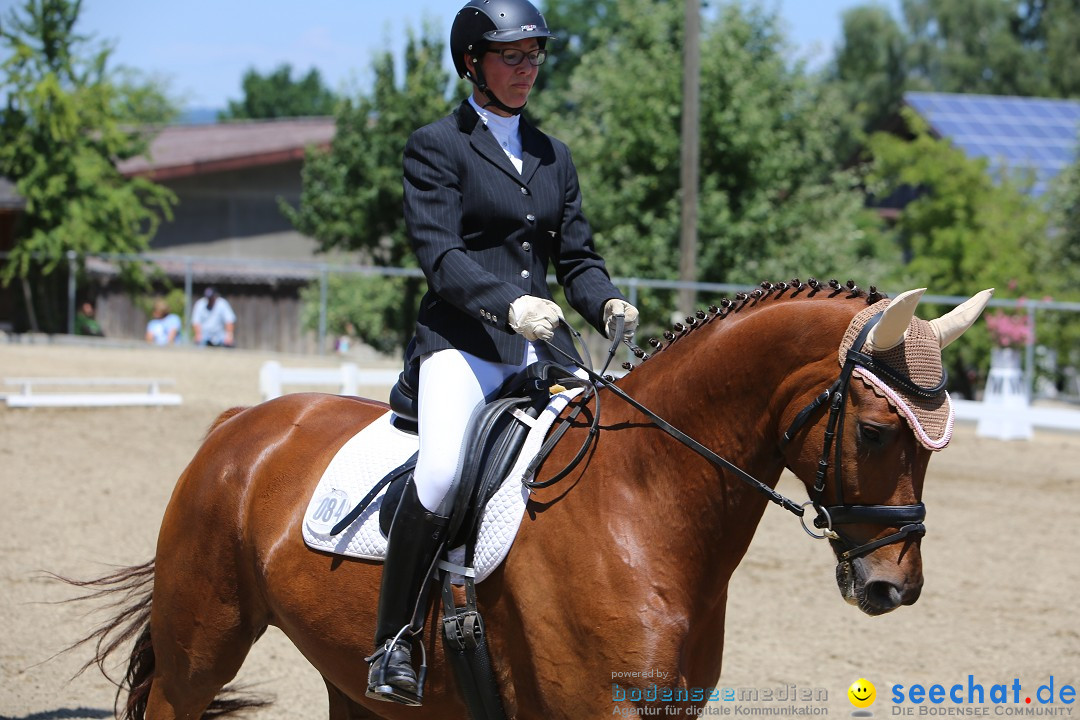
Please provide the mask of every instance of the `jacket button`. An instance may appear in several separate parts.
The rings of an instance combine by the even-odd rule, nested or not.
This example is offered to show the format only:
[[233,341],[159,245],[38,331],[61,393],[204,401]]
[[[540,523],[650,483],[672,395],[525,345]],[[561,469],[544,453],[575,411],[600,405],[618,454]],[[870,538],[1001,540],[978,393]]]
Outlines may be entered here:
[[531,223],[535,222],[535,215],[531,213],[530,213],[526,215],[526,220]]
[[529,190],[525,187],[521,187],[520,190],[522,195],[529,195]]
[[531,275],[529,271],[527,270],[522,270],[520,274],[520,276],[524,279],[528,279]]
[[528,241],[524,241],[521,245],[522,249],[527,252],[531,250],[531,245]]

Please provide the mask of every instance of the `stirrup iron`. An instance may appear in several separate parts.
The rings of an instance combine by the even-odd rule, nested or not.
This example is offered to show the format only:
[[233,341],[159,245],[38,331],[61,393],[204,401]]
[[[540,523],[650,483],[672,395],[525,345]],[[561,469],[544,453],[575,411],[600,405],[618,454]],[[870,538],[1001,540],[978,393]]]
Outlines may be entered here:
[[[419,633],[413,633],[409,626],[405,626],[392,638],[364,660],[370,664],[368,687],[365,695],[370,698],[412,706],[421,706],[427,671],[426,646],[421,642],[416,643],[420,649],[421,662],[419,672],[415,675],[416,689],[414,693],[386,682],[386,672],[393,651],[407,634],[419,639]],[[413,643],[410,642],[410,663]]]

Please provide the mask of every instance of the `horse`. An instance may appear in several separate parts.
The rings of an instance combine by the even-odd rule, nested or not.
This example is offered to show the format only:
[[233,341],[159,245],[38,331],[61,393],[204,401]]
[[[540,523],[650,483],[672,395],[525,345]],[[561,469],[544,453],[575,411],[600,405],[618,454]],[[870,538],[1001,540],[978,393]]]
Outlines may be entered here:
[[[828,538],[837,557],[837,583],[844,599],[873,616],[915,603],[921,592],[922,489],[929,459],[952,432],[940,350],[971,326],[989,299],[989,289],[930,323],[913,316],[922,290],[887,299],[875,289],[798,279],[741,293],[679,322],[647,351],[633,346],[641,362],[599,391],[604,411],[588,454],[559,483],[533,491],[516,539],[503,564],[476,588],[505,715],[517,719],[601,717],[647,704],[641,670],[663,679],[676,714],[697,714],[721,675],[727,586],[770,500],[801,514],[803,506],[774,492],[785,467],[803,481],[818,517],[807,533]],[[338,448],[389,408],[370,399],[300,392],[220,414],[177,483],[162,520],[154,559],[81,584],[96,598],[121,593],[127,600],[114,617],[81,642],[97,640],[92,666],[134,641],[116,699],[124,720],[218,717],[260,703],[225,692],[253,644],[271,624],[281,629],[326,680],[330,718],[466,718],[468,714],[442,653],[431,652],[423,707],[413,708],[367,699],[365,655],[372,647],[381,564],[314,552],[301,539],[301,521],[317,481]],[[591,411],[588,406],[536,473],[565,467],[588,435]],[[427,612],[429,630],[436,627],[437,609]],[[926,429],[945,413],[948,426]],[[628,679],[613,686],[613,672]]]

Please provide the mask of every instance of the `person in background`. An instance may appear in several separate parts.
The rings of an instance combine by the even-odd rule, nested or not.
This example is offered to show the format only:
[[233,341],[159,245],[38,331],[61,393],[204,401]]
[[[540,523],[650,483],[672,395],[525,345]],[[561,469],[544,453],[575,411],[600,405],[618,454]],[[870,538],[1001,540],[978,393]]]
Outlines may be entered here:
[[100,325],[95,316],[95,311],[92,303],[87,301],[82,303],[79,310],[76,314],[74,325],[74,330],[76,335],[81,335],[103,337],[104,333]]
[[221,297],[213,287],[208,287],[204,292],[204,296],[196,302],[192,312],[192,326],[194,334],[194,340],[197,345],[206,345],[218,347],[234,347],[234,331],[236,316],[228,301]]
[[183,324],[179,316],[169,311],[168,305],[164,299],[158,297],[153,304],[152,319],[147,323],[145,339],[149,343],[161,346],[174,345]]

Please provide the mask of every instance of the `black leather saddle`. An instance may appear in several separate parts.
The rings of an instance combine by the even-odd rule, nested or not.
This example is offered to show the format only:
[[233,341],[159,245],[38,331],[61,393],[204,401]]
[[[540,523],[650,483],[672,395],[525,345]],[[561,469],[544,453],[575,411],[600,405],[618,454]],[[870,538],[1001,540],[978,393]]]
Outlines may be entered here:
[[[576,378],[565,367],[550,361],[540,361],[528,366],[508,379],[496,394],[494,399],[473,414],[466,431],[468,452],[455,488],[456,495],[450,523],[450,547],[464,543],[469,534],[478,528],[481,511],[510,471],[531,427],[515,416],[515,410],[533,418],[537,418],[550,402],[552,386]],[[419,382],[418,362],[405,367],[390,394],[390,405],[394,415],[392,422],[402,431],[415,433],[417,429],[417,389]],[[385,536],[388,531],[407,479],[416,463],[416,455],[390,473],[382,482],[389,482],[380,510],[380,526]]]

